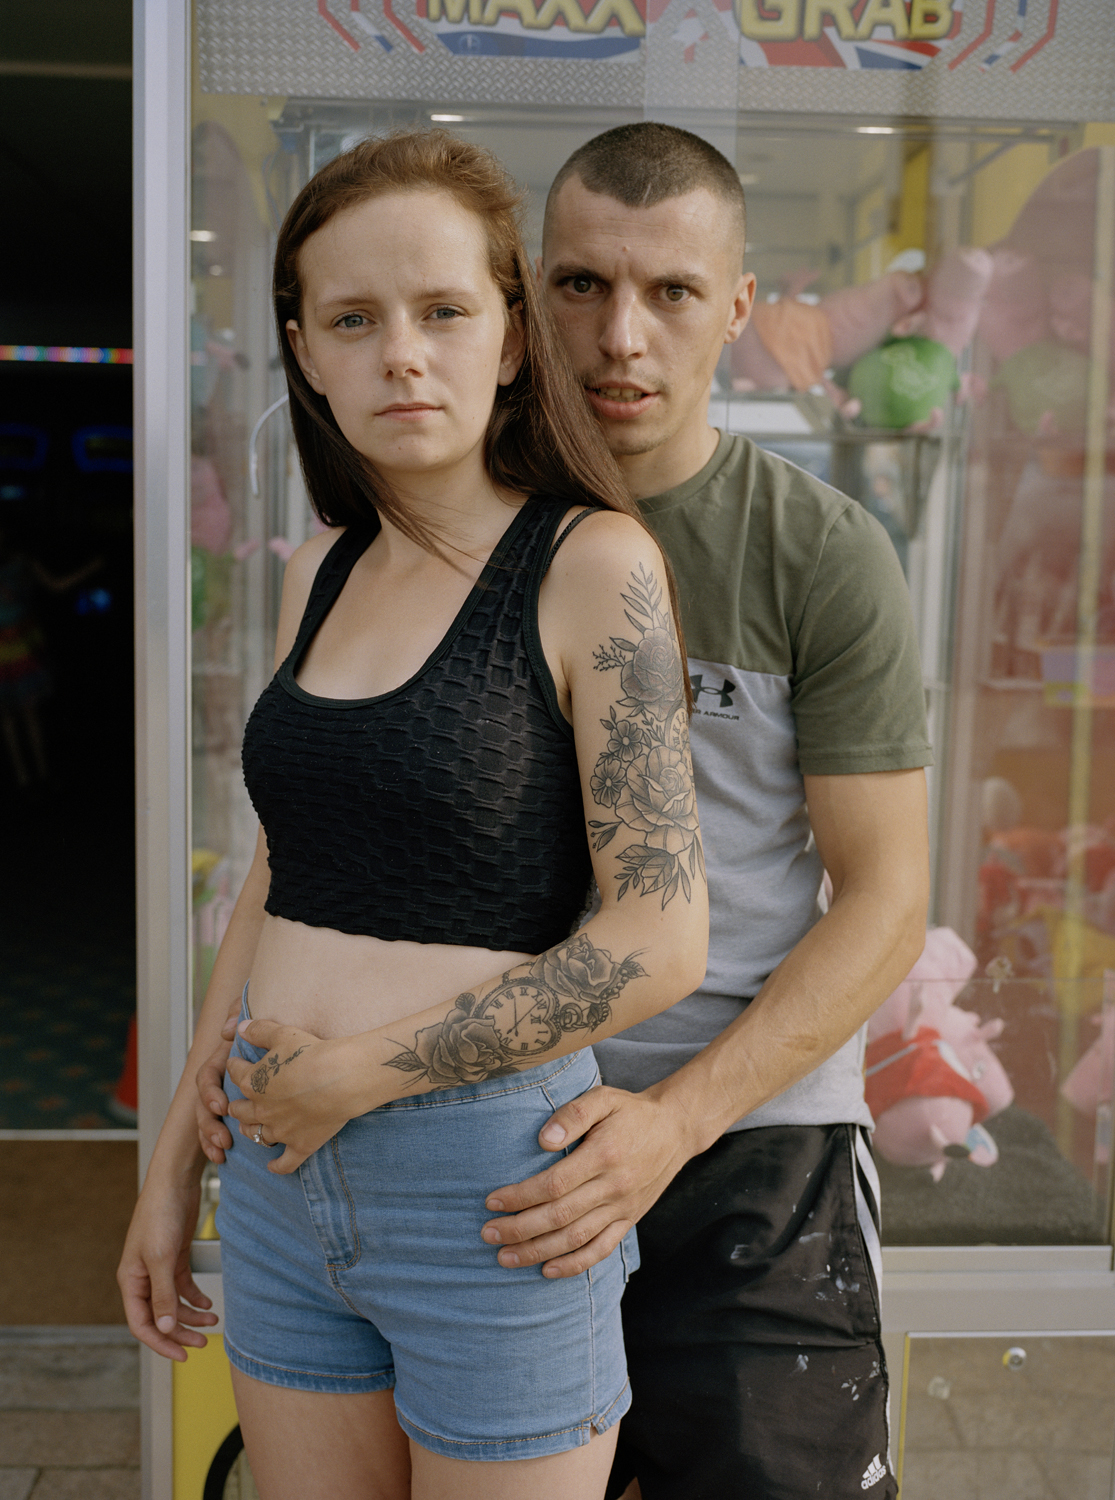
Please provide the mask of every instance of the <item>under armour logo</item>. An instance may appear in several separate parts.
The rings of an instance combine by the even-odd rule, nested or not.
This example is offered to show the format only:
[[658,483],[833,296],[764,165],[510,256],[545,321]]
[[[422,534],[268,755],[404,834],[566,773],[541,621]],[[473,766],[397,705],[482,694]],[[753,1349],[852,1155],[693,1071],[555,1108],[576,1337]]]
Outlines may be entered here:
[[731,695],[736,685],[723,681],[718,688],[712,685],[704,686],[704,674],[699,673],[691,675],[690,679],[695,701],[703,693],[718,697],[720,709],[733,707]]

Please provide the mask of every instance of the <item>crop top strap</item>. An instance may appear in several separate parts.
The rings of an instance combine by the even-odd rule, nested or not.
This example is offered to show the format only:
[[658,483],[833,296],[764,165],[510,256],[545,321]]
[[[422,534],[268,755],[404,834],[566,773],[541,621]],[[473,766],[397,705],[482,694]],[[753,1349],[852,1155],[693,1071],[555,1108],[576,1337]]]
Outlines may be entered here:
[[292,671],[297,672],[308,645],[323,620],[336,600],[356,563],[371,543],[379,529],[378,518],[371,526],[348,527],[326,554],[316,572],[295,642],[289,657]]
[[541,544],[528,580],[523,619],[525,645],[537,680],[553,722],[572,740],[573,734],[572,726],[562,713],[557,698],[556,687],[542,648],[538,622],[538,597],[541,584],[557,552],[567,536],[587,516],[593,514],[602,507],[587,507],[578,513],[564,528],[549,548],[545,551],[544,532],[549,525],[555,531],[566,506],[557,498],[551,520],[542,522],[543,536],[539,538]]
[[547,556],[541,575],[545,576],[551,565],[557,552],[565,540],[575,527],[589,515],[596,513],[601,507],[597,506],[591,506],[583,509],[568,523],[555,540]]

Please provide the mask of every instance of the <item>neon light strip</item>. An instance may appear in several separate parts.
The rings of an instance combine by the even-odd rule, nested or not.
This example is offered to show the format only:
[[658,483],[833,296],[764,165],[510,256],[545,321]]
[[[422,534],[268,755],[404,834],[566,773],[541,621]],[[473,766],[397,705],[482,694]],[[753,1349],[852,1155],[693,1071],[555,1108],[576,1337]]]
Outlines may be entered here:
[[133,352],[132,348],[87,346],[55,346],[0,344],[0,361],[13,362],[38,362],[84,364],[133,365]]

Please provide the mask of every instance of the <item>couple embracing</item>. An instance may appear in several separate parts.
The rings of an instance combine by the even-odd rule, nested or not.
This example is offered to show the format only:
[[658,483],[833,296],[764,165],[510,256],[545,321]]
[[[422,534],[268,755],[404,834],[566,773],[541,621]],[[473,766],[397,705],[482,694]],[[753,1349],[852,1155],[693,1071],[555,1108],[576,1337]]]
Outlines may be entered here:
[[[878,1189],[867,1141],[860,1028],[921,952],[927,885],[924,706],[910,614],[899,564],[882,530],[856,503],[707,422],[717,359],[748,322],[755,279],[743,269],[746,212],[738,175],[718,152],[687,131],[647,123],[605,132],[575,153],[552,185],[537,269],[522,250],[516,189],[489,154],[437,131],[365,142],[323,168],[295,200],[278,238],[273,303],[310,501],[328,529],[295,552],[286,571],[273,676],[247,721],[243,770],[261,825],[257,854],[222,946],[184,1075],[152,1160],[120,1268],[131,1329],[156,1352],[181,1360],[214,1321],[188,1265],[203,1159],[223,1162],[220,1217],[228,1352],[245,1444],[263,1500],[567,1500],[893,1496],[878,1308]],[[823,869],[834,887],[827,913],[817,906]]]

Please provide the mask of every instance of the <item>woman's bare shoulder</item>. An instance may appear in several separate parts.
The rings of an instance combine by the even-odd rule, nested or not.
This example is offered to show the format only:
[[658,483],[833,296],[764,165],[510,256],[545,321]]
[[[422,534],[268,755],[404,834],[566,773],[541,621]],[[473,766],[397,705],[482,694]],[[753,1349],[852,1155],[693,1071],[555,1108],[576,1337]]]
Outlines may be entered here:
[[296,587],[305,582],[307,593],[324,558],[344,533],[345,527],[330,527],[306,540],[291,554],[284,577],[284,585],[288,579]]
[[[556,581],[590,582],[597,585],[623,580],[641,565],[661,569],[662,553],[653,536],[634,518],[621,512],[600,509],[581,520],[560,545],[551,569]],[[558,528],[558,534],[580,511],[571,509]]]
[[344,533],[345,528],[330,528],[304,541],[292,554],[284,573],[276,646],[276,665],[283,660],[293,645],[318,571],[326,555]]

